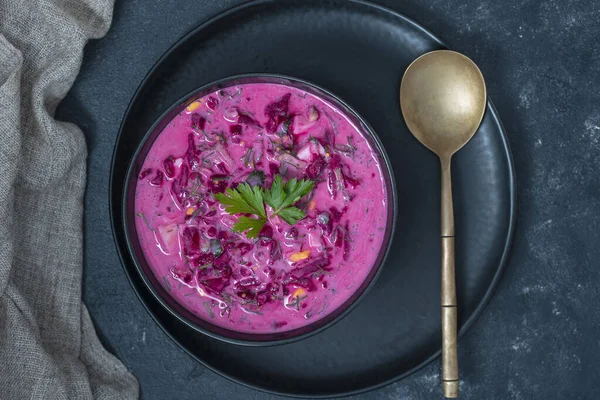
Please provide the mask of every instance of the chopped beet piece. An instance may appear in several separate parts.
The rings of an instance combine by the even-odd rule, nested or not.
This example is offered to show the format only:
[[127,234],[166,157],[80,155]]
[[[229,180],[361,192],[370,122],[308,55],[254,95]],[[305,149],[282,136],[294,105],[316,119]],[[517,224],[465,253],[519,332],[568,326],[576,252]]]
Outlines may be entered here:
[[203,223],[208,226],[209,226],[213,225],[213,221],[211,219],[204,217],[206,218],[202,218]]
[[185,164],[181,169],[181,173],[179,177],[180,184],[182,188],[183,188],[187,187],[189,178],[189,169]]
[[341,159],[339,155],[335,154],[332,154],[329,163],[329,168],[333,170],[334,169],[339,167],[341,163]]
[[212,175],[208,183],[209,190],[215,193],[221,193],[225,191],[225,190],[228,186],[228,176],[226,175],[219,174],[216,174]]
[[271,298],[268,293],[264,292],[266,291],[260,291],[262,292],[258,292],[256,297],[257,305],[260,306],[261,306],[267,303],[271,300]]
[[233,241],[227,241],[223,243],[222,243],[224,251],[229,251],[235,248],[236,248],[236,243]]
[[253,247],[251,244],[243,242],[242,242],[236,245],[238,250],[239,248],[241,255],[244,255],[251,251]]
[[257,244],[262,247],[266,247],[270,245],[271,241],[271,239],[269,238],[262,238],[257,241]]
[[210,253],[201,253],[193,260],[193,264],[198,267],[204,267],[213,263],[215,259],[214,255]]
[[219,102],[215,97],[211,96],[207,99],[206,104],[206,105],[209,109],[215,111],[218,106]]
[[240,111],[239,110],[238,123],[248,125],[259,127],[261,127],[260,123],[258,121],[248,114],[247,114]]
[[220,231],[218,235],[218,239],[224,241],[228,240],[229,236],[227,232],[228,231],[223,230],[221,231]]
[[287,93],[278,100],[267,105],[265,109],[265,116],[271,118],[280,117],[284,117],[288,115],[288,110],[289,100],[291,96],[291,93]]
[[198,114],[194,112],[191,116],[191,128],[194,129],[200,130],[204,130],[206,122],[206,119]]
[[196,146],[193,133],[189,133],[188,136],[188,147],[187,154],[190,155],[195,155],[196,153]]
[[189,166],[192,170],[196,170],[198,169],[200,165],[199,160],[196,153],[196,146],[193,133],[188,134],[188,148],[186,154],[186,161],[188,162]]
[[[264,269],[264,273],[268,276],[273,276],[277,273],[276,272],[273,268],[269,267],[268,267]],[[269,287],[270,285],[277,284],[275,283],[270,283],[266,286]]]
[[161,171],[157,171],[155,176],[150,182],[151,185],[156,186],[161,186],[163,182],[163,174]]
[[229,175],[230,173],[225,164],[226,163],[218,163],[217,165],[217,169],[221,172],[226,175]]
[[250,301],[255,299],[256,295],[251,290],[247,288],[245,288],[238,290],[236,293],[237,296],[245,300]]
[[313,162],[306,168],[306,173],[308,178],[310,179],[314,179],[318,177],[321,173],[325,167],[326,163],[323,157],[319,156],[317,156]]
[[175,175],[175,168],[173,158],[171,155],[170,157],[169,157],[163,161],[163,165],[165,172],[165,174],[167,178],[172,179]]
[[294,268],[291,272],[291,276],[296,279],[307,276],[311,274],[320,270],[327,270],[331,262],[329,257],[322,257],[317,259],[302,263],[302,264]]
[[276,131],[277,127],[277,119],[275,118],[273,119],[269,119],[265,127],[268,133],[273,133]]
[[222,276],[226,277],[230,277],[232,273],[231,267],[229,265],[230,260],[231,262],[231,258],[227,256],[227,257],[223,256],[216,260],[214,265],[215,269],[217,269]]
[[273,163],[269,163],[269,172],[271,176],[275,176],[278,172],[279,171],[279,167],[277,164]]
[[242,133],[242,129],[241,125],[237,124],[229,127],[230,134],[233,135],[239,135]]
[[229,265],[231,261],[231,256],[227,253],[222,253],[222,255],[214,259],[213,264],[213,268],[220,273],[223,274],[227,273],[230,274],[231,272]]
[[194,227],[185,227],[182,233],[182,242],[184,254],[187,256],[192,256],[197,255],[200,251],[199,245],[200,239],[198,228]]
[[353,189],[354,189],[360,185],[360,182],[357,180],[347,176],[344,176],[345,183]]
[[334,207],[331,207],[330,210],[331,216],[334,222],[339,222],[343,214],[346,210],[346,208],[344,208],[343,212],[341,212]]
[[274,133],[282,122],[288,117],[288,112],[289,100],[291,96],[291,92],[282,97],[277,101],[273,102],[266,106],[264,115],[268,117],[268,121],[266,127],[267,132]]
[[210,238],[214,238],[217,234],[217,229],[213,226],[210,226],[206,232],[206,235]]
[[143,179],[144,178],[152,173],[152,169],[151,168],[147,168],[147,169],[141,172],[139,178],[139,179]]
[[266,224],[265,224],[259,233],[259,237],[268,238],[272,238],[273,236],[273,229],[270,225]]
[[224,288],[228,286],[230,278],[225,276],[216,278],[204,280],[199,282],[206,290],[206,291],[217,295],[222,292]]
[[216,202],[217,201],[212,198],[209,197],[205,199],[206,204],[209,206],[214,206]]

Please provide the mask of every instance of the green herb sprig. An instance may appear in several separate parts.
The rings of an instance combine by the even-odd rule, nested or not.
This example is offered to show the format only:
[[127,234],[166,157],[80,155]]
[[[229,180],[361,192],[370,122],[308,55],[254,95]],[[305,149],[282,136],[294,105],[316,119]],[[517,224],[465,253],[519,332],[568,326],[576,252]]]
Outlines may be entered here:
[[228,213],[233,214],[250,214],[251,217],[244,215],[239,217],[233,228],[234,232],[246,232],[247,238],[257,238],[260,231],[267,221],[267,217],[264,205],[265,203],[272,207],[273,211],[272,215],[276,215],[292,226],[307,215],[301,210],[293,205],[297,202],[314,188],[314,180],[298,180],[294,178],[289,180],[284,184],[281,176],[276,174],[270,189],[262,189],[257,185],[253,187],[246,183],[241,183],[234,189],[228,188],[225,193],[218,193],[214,195],[215,199],[225,206]]

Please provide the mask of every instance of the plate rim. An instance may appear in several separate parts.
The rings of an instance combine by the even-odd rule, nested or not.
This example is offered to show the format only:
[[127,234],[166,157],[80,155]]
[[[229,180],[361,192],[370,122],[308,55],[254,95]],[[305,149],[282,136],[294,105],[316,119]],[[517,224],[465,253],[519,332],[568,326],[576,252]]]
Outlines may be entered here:
[[[439,357],[441,353],[441,348],[429,357],[416,366],[401,374],[377,384],[354,390],[332,394],[315,395],[297,394],[262,387],[233,376],[214,367],[195,355],[174,337],[156,316],[143,299],[141,294],[134,285],[131,275],[127,269],[127,254],[123,254],[116,235],[117,229],[114,218],[113,189],[113,179],[117,148],[117,144],[122,140],[124,126],[134,104],[155,71],[180,45],[198,32],[203,30],[222,19],[251,8],[280,2],[282,0],[252,0],[226,9],[200,22],[174,42],[157,60],[148,71],[136,89],[123,114],[116,138],[114,142],[109,173],[108,198],[109,202],[109,213],[112,235],[122,267],[134,292],[150,316],[169,338],[175,342],[181,349],[209,370],[233,382],[261,392],[293,398],[303,398],[324,399],[349,396],[361,394],[379,389],[401,380],[419,371]],[[477,321],[495,293],[508,263],[510,257],[517,224],[517,182],[513,155],[505,128],[494,104],[488,94],[486,112],[492,117],[500,132],[500,137],[506,154],[509,183],[510,200],[509,223],[503,251],[497,268],[493,278],[480,302],[458,332],[458,339],[462,338],[471,326]],[[375,9],[404,22],[422,33],[445,49],[449,49],[447,45],[437,36],[418,22],[390,8],[365,0],[344,0],[357,6]]]

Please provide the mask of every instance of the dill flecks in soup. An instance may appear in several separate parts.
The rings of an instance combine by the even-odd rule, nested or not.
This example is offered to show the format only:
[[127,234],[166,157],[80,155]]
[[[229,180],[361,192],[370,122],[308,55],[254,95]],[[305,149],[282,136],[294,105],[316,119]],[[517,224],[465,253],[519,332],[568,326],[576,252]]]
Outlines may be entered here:
[[383,243],[388,203],[380,159],[360,130],[339,110],[324,100],[296,88],[273,83],[253,83],[227,88],[195,100],[166,126],[149,150],[137,182],[135,204],[137,234],[146,260],[158,280],[175,300],[199,317],[213,324],[240,332],[269,333],[296,329],[322,318],[343,304],[361,285],[373,267]]

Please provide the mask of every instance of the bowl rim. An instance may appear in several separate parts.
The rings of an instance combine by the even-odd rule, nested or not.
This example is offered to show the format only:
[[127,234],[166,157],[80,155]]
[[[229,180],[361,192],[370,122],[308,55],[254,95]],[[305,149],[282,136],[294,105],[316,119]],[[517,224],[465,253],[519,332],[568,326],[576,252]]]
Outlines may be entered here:
[[[288,344],[312,337],[336,324],[352,312],[364,299],[376,283],[382,271],[390,251],[395,233],[398,210],[397,192],[394,173],[389,157],[379,137],[369,123],[345,101],[335,94],[324,88],[306,80],[282,74],[266,73],[248,73],[228,76],[215,80],[191,90],[167,107],[147,130],[137,145],[126,169],[126,174],[123,185],[121,212],[123,234],[126,247],[136,271],[149,291],[162,307],[181,322],[194,330],[212,338],[232,344],[253,347],[261,347]],[[295,85],[303,85],[316,92],[312,94],[340,109],[346,117],[354,117],[361,133],[372,140],[372,146],[379,156],[383,175],[388,174],[389,185],[385,184],[389,201],[387,217],[390,225],[377,257],[380,260],[371,267],[377,269],[370,280],[353,301],[352,298],[358,291],[353,292],[347,300],[328,314],[333,314],[338,310],[343,309],[335,317],[317,327],[298,334],[276,339],[254,340],[229,337],[202,327],[184,316],[168,304],[149,279],[135,253],[129,227],[128,197],[131,181],[139,179],[133,174],[138,157],[161,123],[172,113],[171,120],[201,93],[210,89],[217,90],[221,87],[230,87],[236,84],[243,84],[247,80],[259,80],[264,78],[266,83],[273,83],[298,89]],[[223,330],[248,336],[269,336],[264,333],[256,334],[228,329],[204,320],[207,324]],[[305,329],[328,317],[326,316],[314,322],[292,330],[281,332],[282,336],[298,330]]]

